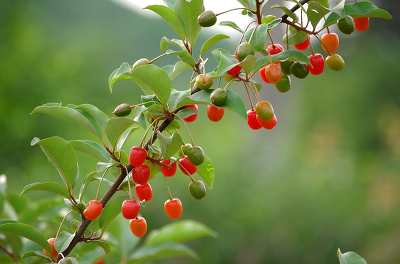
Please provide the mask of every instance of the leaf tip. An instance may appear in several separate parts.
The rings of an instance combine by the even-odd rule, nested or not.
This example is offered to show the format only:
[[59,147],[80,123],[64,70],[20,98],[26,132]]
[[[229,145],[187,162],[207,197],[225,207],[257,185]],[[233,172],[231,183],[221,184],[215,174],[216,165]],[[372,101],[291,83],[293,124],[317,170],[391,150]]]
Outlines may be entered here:
[[37,144],[40,140],[39,138],[35,137],[34,137],[31,142],[31,146],[33,146]]

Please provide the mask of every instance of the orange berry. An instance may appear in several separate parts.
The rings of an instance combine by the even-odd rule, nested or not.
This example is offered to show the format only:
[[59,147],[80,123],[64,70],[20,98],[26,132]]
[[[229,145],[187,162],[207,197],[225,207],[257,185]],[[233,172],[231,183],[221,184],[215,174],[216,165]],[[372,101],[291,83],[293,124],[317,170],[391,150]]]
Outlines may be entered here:
[[166,214],[172,219],[176,219],[180,217],[182,213],[182,204],[180,200],[176,198],[175,198],[171,200],[168,200],[165,202],[164,207]]
[[325,33],[321,38],[322,45],[321,43],[321,45],[324,51],[328,53],[333,53],[338,49],[339,45],[339,38],[337,34],[335,33]]
[[266,78],[269,82],[274,84],[278,82],[279,82],[280,78],[281,78],[282,72],[280,66],[276,64],[270,64],[265,67],[265,74]]
[[58,252],[56,250],[54,245],[55,239],[56,238],[51,238],[47,240],[51,248],[51,254],[45,249],[44,249],[43,253],[49,256],[53,259],[54,259],[58,256]]
[[132,219],[131,218],[130,223],[129,225],[132,233],[137,237],[141,237],[145,235],[147,231],[147,224],[146,220],[142,217],[138,217],[134,219]]

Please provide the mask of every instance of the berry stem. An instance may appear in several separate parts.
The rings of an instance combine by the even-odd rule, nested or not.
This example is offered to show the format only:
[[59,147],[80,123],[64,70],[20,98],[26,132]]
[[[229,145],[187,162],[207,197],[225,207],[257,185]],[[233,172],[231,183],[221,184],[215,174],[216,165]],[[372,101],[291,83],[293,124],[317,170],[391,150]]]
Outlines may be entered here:
[[237,10],[247,10],[254,14],[255,12],[249,8],[234,8],[229,10],[228,10],[215,14],[217,16],[222,15],[222,14]]
[[244,83],[245,88],[249,101],[251,108],[251,110],[254,110],[254,106],[253,106],[252,102],[248,89],[247,85]]
[[[129,195],[131,201],[132,199],[131,186],[130,185],[129,176],[127,180],[128,183]],[[123,166],[125,170],[127,176],[129,173],[127,169],[126,166]]]
[[95,199],[96,201],[98,198],[98,197],[101,185],[105,175],[109,169],[111,167],[107,167],[104,172],[100,181],[97,191]]
[[165,175],[164,178],[167,189],[170,201],[171,199],[172,201],[172,196],[167,182],[166,177]]
[[162,54],[158,56],[150,61],[149,60],[149,64],[151,64],[155,61],[169,54],[165,53],[163,54]]
[[56,240],[61,230],[61,228],[68,215],[72,212],[74,211],[72,210],[70,210],[64,217],[62,221],[56,234],[55,238]]
[[195,146],[194,142],[189,129],[186,123],[181,117],[176,114],[173,114],[180,119],[183,123],[185,126],[188,133],[193,147]]

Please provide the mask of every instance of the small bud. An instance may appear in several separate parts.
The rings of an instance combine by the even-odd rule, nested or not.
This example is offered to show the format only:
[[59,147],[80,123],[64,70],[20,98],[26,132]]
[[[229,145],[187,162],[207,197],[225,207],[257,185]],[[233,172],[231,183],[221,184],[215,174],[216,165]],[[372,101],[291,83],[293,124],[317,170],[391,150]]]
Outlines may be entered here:
[[133,64],[132,69],[134,69],[140,66],[144,65],[148,65],[149,63],[148,59],[144,58],[143,58],[141,59],[140,59]]
[[122,104],[116,107],[113,113],[115,116],[122,117],[129,115],[131,112],[131,108],[129,104],[125,103]]

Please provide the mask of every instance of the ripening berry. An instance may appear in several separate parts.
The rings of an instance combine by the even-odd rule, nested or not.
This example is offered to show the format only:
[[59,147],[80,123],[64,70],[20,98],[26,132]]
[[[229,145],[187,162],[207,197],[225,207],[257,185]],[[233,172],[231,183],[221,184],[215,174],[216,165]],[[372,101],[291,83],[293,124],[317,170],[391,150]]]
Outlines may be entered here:
[[134,219],[132,219],[131,218],[130,223],[129,225],[132,233],[137,237],[141,237],[145,235],[147,231],[147,224],[146,220],[142,217],[138,217]]
[[84,216],[89,220],[93,220],[97,218],[101,213],[103,208],[103,206],[99,201],[95,200],[91,200],[86,206],[86,208],[84,211]]
[[165,202],[164,207],[166,214],[172,219],[176,219],[180,217],[182,213],[182,205],[181,201],[177,198],[175,198],[171,200],[170,199]]
[[52,257],[50,258],[55,259],[58,255],[58,253],[56,249],[55,248],[54,244],[56,239],[55,238],[51,238],[46,241],[49,243],[49,244],[51,248],[51,254],[45,249],[43,250],[44,254],[47,254],[45,255]]

